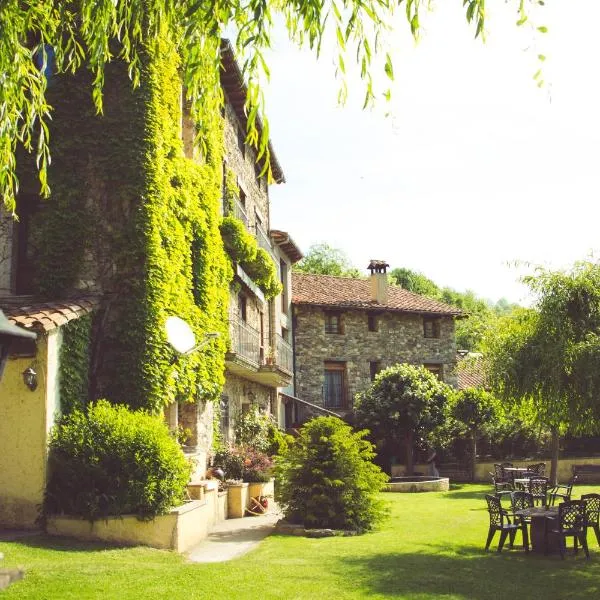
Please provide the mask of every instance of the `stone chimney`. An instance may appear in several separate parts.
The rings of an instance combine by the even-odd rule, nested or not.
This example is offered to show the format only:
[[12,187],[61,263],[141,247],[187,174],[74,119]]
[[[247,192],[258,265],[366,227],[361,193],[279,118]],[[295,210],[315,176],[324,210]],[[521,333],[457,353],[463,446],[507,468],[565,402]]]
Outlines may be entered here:
[[376,302],[382,304],[386,304],[388,296],[388,284],[386,270],[389,266],[385,261],[372,259],[368,267],[371,273],[371,299]]

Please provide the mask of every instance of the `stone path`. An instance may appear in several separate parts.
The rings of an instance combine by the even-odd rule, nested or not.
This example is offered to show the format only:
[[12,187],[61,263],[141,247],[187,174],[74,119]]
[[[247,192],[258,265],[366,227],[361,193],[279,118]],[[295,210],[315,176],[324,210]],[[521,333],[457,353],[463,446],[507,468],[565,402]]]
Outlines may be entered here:
[[232,519],[228,519],[216,525],[207,538],[187,553],[188,558],[193,562],[206,563],[228,561],[243,555],[254,548],[273,531],[277,521],[283,517],[279,510],[274,509],[265,515]]

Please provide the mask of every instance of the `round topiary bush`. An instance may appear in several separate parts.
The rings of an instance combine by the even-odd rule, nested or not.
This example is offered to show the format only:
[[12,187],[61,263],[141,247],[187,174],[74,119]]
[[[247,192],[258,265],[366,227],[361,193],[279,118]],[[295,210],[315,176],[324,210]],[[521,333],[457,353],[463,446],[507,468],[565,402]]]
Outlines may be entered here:
[[184,502],[186,488],[191,472],[191,466],[162,419],[142,411],[132,411],[126,407],[112,405],[106,401],[99,401],[89,405],[86,411],[77,410],[66,416],[56,425],[51,435],[49,458],[49,475],[44,498],[43,513],[81,516],[92,521],[114,515],[133,514],[146,521]]
[[385,514],[383,502],[378,496],[388,478],[372,461],[374,454],[372,444],[364,439],[366,432],[356,432],[342,420],[334,417],[319,417],[310,421],[303,426],[297,439],[284,449],[277,462],[277,475],[279,487],[278,499],[288,520],[308,528],[331,528],[363,532],[371,529]]

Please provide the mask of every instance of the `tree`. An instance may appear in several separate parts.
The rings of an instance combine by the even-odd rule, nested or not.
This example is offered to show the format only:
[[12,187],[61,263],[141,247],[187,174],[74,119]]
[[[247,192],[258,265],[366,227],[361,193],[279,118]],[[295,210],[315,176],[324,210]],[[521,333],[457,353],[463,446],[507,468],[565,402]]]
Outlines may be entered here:
[[356,268],[352,266],[349,259],[343,251],[332,247],[326,243],[319,243],[311,246],[303,259],[293,267],[296,272],[347,277],[360,278],[361,274]]
[[438,300],[459,308],[467,314],[468,318],[457,320],[456,325],[456,338],[457,348],[462,350],[477,351],[481,350],[481,343],[488,330],[494,328],[497,316],[508,314],[519,305],[511,304],[504,298],[498,301],[495,305],[479,297],[471,290],[460,292],[448,287],[440,287],[422,273],[405,268],[396,268],[390,272],[391,280],[406,290]]
[[450,412],[454,419],[462,425],[469,437],[471,446],[470,458],[471,480],[475,481],[475,468],[477,452],[477,439],[489,428],[496,424],[500,416],[500,408],[495,398],[489,393],[482,389],[474,388],[467,388],[458,392],[453,399]]
[[[260,148],[260,154],[266,156],[265,169],[269,170],[268,127],[263,115],[263,128],[256,127],[263,104],[260,82],[269,72],[264,53],[270,46],[275,23],[284,23],[290,39],[301,46],[306,44],[318,55],[323,43],[331,38],[336,46],[335,73],[342,78],[340,96],[342,101],[346,93],[344,80],[347,57],[353,56],[365,85],[365,107],[373,102],[377,91],[373,76],[373,61],[380,56],[380,69],[390,81],[394,78],[392,59],[382,48],[383,32],[390,28],[398,2],[391,0],[326,0],[286,0],[271,3],[266,0],[230,1],[152,0],[4,0],[0,9],[2,94],[0,121],[0,192],[8,209],[14,209],[14,197],[18,187],[15,156],[18,143],[36,153],[42,192],[47,195],[46,169],[50,159],[48,128],[51,110],[46,100],[47,74],[52,68],[59,73],[72,73],[84,67],[92,73],[92,93],[97,109],[101,113],[105,64],[115,57],[127,64],[133,85],[138,84],[146,47],[153,47],[166,27],[175,32],[182,59],[182,75],[192,112],[202,133],[202,108],[208,105],[217,111],[223,101],[219,83],[220,62],[219,37],[223,31],[236,31],[235,47],[242,64],[242,75],[248,87],[248,142]],[[457,8],[465,11],[467,21],[475,26],[475,35],[483,37],[485,20],[484,0],[456,1]],[[421,10],[430,6],[425,0],[404,0],[403,12],[414,38],[419,36]],[[525,7],[538,5],[537,0],[512,0],[519,15],[519,25],[527,21]]]
[[405,364],[397,364],[380,372],[370,387],[358,396],[355,411],[357,424],[371,431],[371,438],[397,451],[404,446],[406,461],[406,472],[411,475],[414,470],[414,460],[413,456],[415,442],[418,437],[425,437],[444,421],[444,411],[446,404],[452,393],[450,388],[424,367]]
[[277,462],[278,496],[288,520],[308,527],[344,529],[363,531],[369,530],[383,515],[382,504],[378,494],[388,479],[372,461],[374,454],[372,445],[364,439],[366,432],[356,432],[347,424],[337,417],[319,417],[311,420],[302,427],[298,438],[284,450]]
[[503,319],[495,332],[487,337],[486,354],[488,380],[501,398],[512,403],[529,403],[538,422],[550,428],[552,432],[552,456],[551,479],[555,482],[559,447],[559,434],[568,431],[572,433],[594,433],[598,431],[600,420],[600,275],[600,263],[579,262],[569,270],[556,272],[539,268],[535,275],[523,278],[537,298],[533,309],[521,309],[511,317]]

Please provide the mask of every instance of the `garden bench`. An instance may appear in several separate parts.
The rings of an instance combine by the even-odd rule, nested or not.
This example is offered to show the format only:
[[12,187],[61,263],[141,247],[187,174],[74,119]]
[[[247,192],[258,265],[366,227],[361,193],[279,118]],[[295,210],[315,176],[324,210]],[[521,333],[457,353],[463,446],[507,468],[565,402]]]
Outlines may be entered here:
[[572,472],[578,483],[600,483],[600,464],[574,464],[572,467]]

